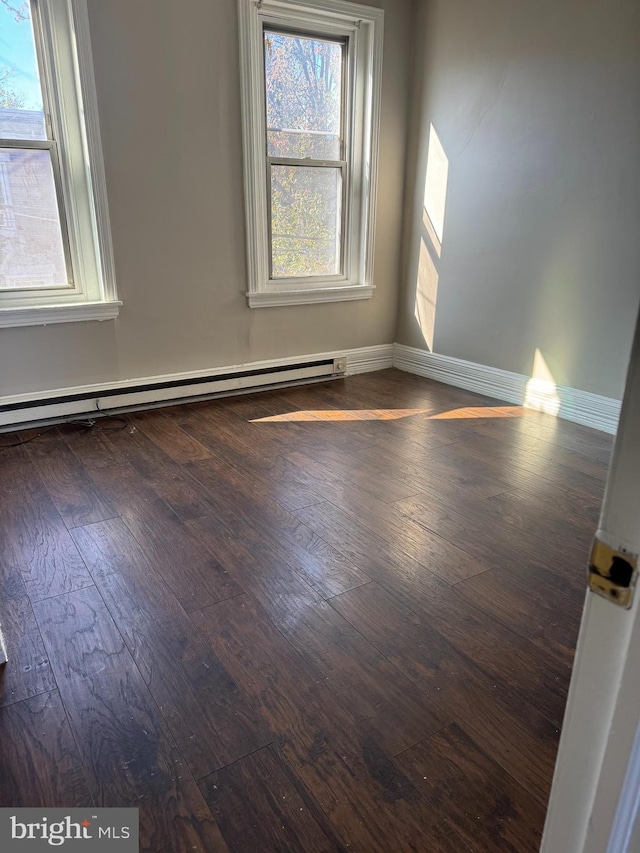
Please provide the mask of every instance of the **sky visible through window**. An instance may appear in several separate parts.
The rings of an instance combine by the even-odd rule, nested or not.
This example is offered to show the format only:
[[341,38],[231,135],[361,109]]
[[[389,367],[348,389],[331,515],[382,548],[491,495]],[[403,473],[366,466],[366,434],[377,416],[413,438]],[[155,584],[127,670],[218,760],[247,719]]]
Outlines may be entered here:
[[42,110],[42,101],[32,28],[29,12],[29,5],[18,0],[0,0],[0,106],[10,106],[5,102],[8,93],[13,94],[22,108],[30,110]]

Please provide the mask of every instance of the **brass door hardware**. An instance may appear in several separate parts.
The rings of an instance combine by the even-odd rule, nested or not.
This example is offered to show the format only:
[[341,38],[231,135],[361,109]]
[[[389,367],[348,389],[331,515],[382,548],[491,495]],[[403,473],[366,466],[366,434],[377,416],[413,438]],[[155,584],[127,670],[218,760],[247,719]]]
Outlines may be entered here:
[[588,573],[588,585],[590,590],[608,599],[617,605],[629,609],[631,605],[637,580],[638,555],[634,554],[623,549],[616,550],[595,538],[590,558]]

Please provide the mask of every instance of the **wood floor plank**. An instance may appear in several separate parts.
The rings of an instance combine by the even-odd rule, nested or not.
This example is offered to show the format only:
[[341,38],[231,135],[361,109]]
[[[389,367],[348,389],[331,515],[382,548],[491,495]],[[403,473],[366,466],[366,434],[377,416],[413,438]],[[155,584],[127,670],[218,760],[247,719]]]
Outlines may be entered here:
[[59,514],[31,463],[6,466],[0,481],[0,524],[3,534],[0,544],[2,560],[7,571],[19,571],[22,575],[27,593],[33,601],[90,585],[91,579]]
[[[141,610],[136,587],[130,579],[113,573],[107,577],[100,588],[125,637],[127,644],[151,694],[157,702],[180,751],[194,777],[198,779],[272,742],[274,738],[246,693],[222,665],[202,634],[181,620],[166,619],[159,623],[152,623],[148,614]],[[127,595],[134,606],[123,603]]]
[[486,673],[505,680],[525,698],[540,707],[552,722],[560,724],[563,716],[571,665],[544,653],[531,643],[488,616],[460,593],[455,587],[451,587],[419,565],[415,566],[403,555],[384,547],[385,541],[354,521],[345,527],[341,512],[329,504],[320,504],[295,514],[303,521],[342,550],[348,556],[367,567],[367,573],[395,595],[411,609],[428,619],[433,627],[461,651],[469,656]]
[[[508,505],[501,501],[504,496],[472,504],[465,499],[458,499],[460,512],[439,505],[440,496],[421,495],[395,505],[432,530],[438,530],[493,568],[471,583],[470,577],[458,584],[459,591],[515,632],[535,641],[544,650],[552,649],[564,659],[571,662],[582,611],[585,590],[584,571],[588,556],[588,542],[583,539],[583,552],[571,524],[559,521],[555,530],[549,519],[532,525],[533,517],[522,510],[510,516]],[[542,524],[548,532],[544,542],[538,542],[538,532]]]
[[[295,425],[289,425],[282,430],[262,429],[249,419],[236,415],[231,407],[222,401],[212,401],[199,406],[189,407],[174,407],[165,414],[188,434],[210,450],[212,457],[231,464],[240,456],[259,462],[266,459],[272,459],[280,454],[283,441],[296,435],[298,431]],[[258,403],[258,412],[265,412],[264,407]]]
[[476,405],[495,405],[496,401],[470,391],[450,385],[444,385],[434,380],[424,378],[393,368],[374,374],[363,374],[357,384],[376,393],[383,389],[388,393],[392,393],[395,399],[407,400],[408,399],[439,403],[443,403],[447,406],[459,408]]
[[[320,384],[321,393],[337,398],[347,408],[405,408],[409,407],[426,408],[436,412],[482,403],[495,405],[495,401],[490,401],[470,392],[414,376],[393,369],[371,374],[364,374]],[[312,388],[303,386],[299,388],[282,389],[272,392],[289,400],[297,400],[299,393],[305,396]]]
[[334,494],[333,485],[316,481],[297,470],[285,459],[279,456],[257,459],[252,459],[237,451],[222,450],[219,446],[217,451],[219,458],[188,466],[189,473],[200,482],[206,483],[210,492],[224,492],[230,489],[246,491],[253,495],[259,495],[265,500],[276,501],[286,509],[290,510],[311,505],[324,497],[328,498]]
[[[188,473],[182,466],[178,464],[132,422],[127,429],[109,433],[109,440],[121,460],[127,462],[138,479],[143,478],[148,488],[167,503],[182,520],[201,517],[212,511],[210,496]],[[135,492],[135,484],[131,490]],[[106,476],[106,472],[99,472]],[[98,472],[94,472],[95,479]]]
[[393,833],[395,851],[416,851],[415,838],[423,849],[458,851],[464,849],[455,833],[443,834],[427,823],[421,824],[415,811],[417,793],[381,747],[375,732],[368,733],[356,725],[352,717],[332,696],[277,630],[255,608],[247,598],[239,597],[191,615],[205,632],[230,672],[259,698],[263,714],[278,737],[276,744],[279,754],[319,804],[350,849],[382,853],[387,850],[389,833]]
[[510,488],[528,487],[538,482],[554,484],[557,488],[598,495],[603,495],[605,470],[603,465],[600,469],[597,477],[553,459],[553,454],[546,454],[547,443],[539,444],[538,453],[512,443],[511,454],[505,453],[504,444],[491,441],[491,454],[487,448],[488,440],[483,445],[479,439],[473,442],[459,441],[440,449],[438,464],[474,470],[480,476],[495,476],[510,484]]
[[154,571],[150,562],[123,522],[117,520],[75,530],[76,540],[106,604],[151,692],[160,707],[178,746],[195,778],[199,778],[271,742],[273,738],[248,698],[220,664],[200,631],[196,630],[170,589]]
[[347,492],[340,502],[332,501],[349,519],[353,518],[389,542],[396,543],[402,551],[449,583],[457,583],[484,572],[490,567],[456,545],[419,524],[400,510],[396,505],[387,503],[369,494],[360,495],[357,504]]
[[83,425],[74,423],[62,424],[58,427],[59,433],[69,449],[86,469],[110,467],[118,463],[118,456],[108,439],[109,432],[120,429],[123,425],[119,421],[113,422],[109,419],[101,419],[96,426],[90,429]]
[[496,568],[489,571],[480,579],[470,578],[456,586],[459,592],[494,618],[518,634],[530,640],[544,651],[554,653],[560,659],[570,664],[573,660],[583,606],[584,597],[564,595],[550,588],[538,574]]
[[[403,479],[414,492],[437,492],[441,482],[452,483],[486,497],[491,497],[509,490],[515,487],[512,478],[501,477],[492,469],[478,465],[460,465],[456,459],[451,459],[444,454],[447,449],[465,443],[465,439],[460,439],[443,447],[427,448],[417,455],[413,444],[406,446],[394,443],[385,453],[381,453],[380,448],[368,448],[358,453],[350,462],[350,466],[366,467],[371,477],[376,470],[381,474]],[[388,494],[388,498],[390,502],[398,499]]]
[[289,620],[281,629],[292,645],[342,703],[357,719],[370,721],[380,734],[381,745],[391,755],[397,754],[442,727],[449,719],[445,712],[434,703],[425,703],[424,698],[397,668],[392,664],[327,602],[301,609],[297,621]]
[[242,853],[246,851],[303,851],[311,853],[346,853],[347,849],[329,824],[325,816],[282,761],[269,748],[265,748],[213,774],[200,782],[201,789],[227,843],[230,853]]
[[336,597],[330,603],[423,691],[427,699],[432,702],[435,695],[441,708],[511,775],[544,805],[548,801],[559,737],[559,728],[550,722],[531,704],[523,700],[503,681],[488,677],[477,668],[472,660],[459,651],[435,631],[431,630],[412,612],[375,582]]
[[322,596],[300,575],[287,563],[283,561],[264,543],[259,547],[254,544],[246,545],[241,539],[225,531],[218,533],[206,518],[189,523],[189,527],[221,562],[232,573],[239,586],[248,591],[261,605],[274,621],[283,624],[297,620],[301,609],[323,602]]
[[5,466],[9,466],[13,463],[27,463],[29,460],[27,449],[27,445],[22,443],[24,439],[19,431],[8,432],[0,433],[0,465]]
[[[271,398],[274,402],[272,416],[262,419],[261,423],[278,423],[299,424],[302,428],[306,423],[311,424],[308,429],[318,433],[320,450],[331,448],[330,435],[326,430],[332,425],[337,429],[344,430],[352,420],[358,422],[358,435],[363,441],[372,446],[377,444],[397,431],[399,418],[404,420],[417,417],[422,410],[402,409],[385,401],[378,407],[371,399],[366,400],[359,396],[354,398],[353,394],[345,395],[342,391],[343,382],[333,382],[326,385],[320,385],[305,389],[297,389],[295,397],[283,394],[276,396],[274,391]],[[311,452],[311,448],[297,447],[298,452]]]
[[539,848],[545,808],[514,781],[487,755],[477,748],[471,739],[454,724],[435,734],[418,746],[409,750],[396,760],[420,791],[425,815],[429,817],[434,813],[446,816],[445,820],[456,828],[471,849],[480,853],[490,850],[529,853]]
[[380,582],[391,581],[401,589],[427,598],[440,595],[451,586],[430,569],[410,557],[398,545],[383,538],[352,517],[347,519],[339,508],[327,501],[295,513],[295,517],[318,536],[328,543],[366,573],[369,578]]
[[[277,562],[267,571],[268,560],[257,560],[235,539],[210,535],[208,539],[216,549],[219,557],[233,565],[241,583],[258,602],[301,656],[325,682],[347,708],[357,707],[356,717],[368,720],[381,732],[385,748],[393,754],[418,741],[445,723],[442,717],[424,706],[419,695],[400,673],[383,658],[359,633],[295,575]],[[194,524],[203,525],[202,519]]]
[[568,539],[579,547],[590,546],[599,517],[600,504],[595,497],[584,492],[580,495],[576,494],[563,494],[555,489],[532,491],[517,489],[491,498],[489,503],[498,508],[502,522],[520,530],[530,529],[533,533],[536,529],[545,529],[545,542],[548,536],[553,536],[554,543]]
[[190,436],[160,410],[150,410],[143,412],[139,412],[130,417],[130,421],[136,426],[175,462],[184,463],[202,460],[211,457],[211,452],[203,445]]
[[[495,460],[508,460],[514,465],[539,474],[552,481],[556,481],[562,486],[570,485],[574,472],[578,475],[586,475],[602,483],[606,478],[609,462],[593,455],[587,455],[577,450],[546,440],[545,436],[533,435],[525,429],[517,430],[520,420],[516,426],[504,427],[502,431],[489,432],[488,425],[484,424],[474,432],[474,448],[478,453]],[[511,441],[504,441],[504,433],[510,434]]]
[[[489,567],[504,569],[519,574],[524,572],[541,579],[546,577],[548,583],[541,582],[542,589],[549,586],[563,596],[584,598],[584,568],[588,552],[585,535],[559,520],[553,525],[548,523],[536,524],[535,516],[509,514],[494,498],[480,505],[472,505],[460,499],[457,510],[453,504],[431,495],[417,495],[394,505],[402,512],[427,529],[435,532]],[[547,537],[541,538],[538,531],[544,527]]]
[[0,741],[2,745],[2,761],[0,765],[0,807],[11,807],[15,808],[56,806],[69,808],[90,806],[94,804],[89,790],[63,705],[57,690],[52,691],[16,703],[0,711]]
[[[328,385],[296,388],[296,399],[292,405],[275,394],[263,395],[264,402],[260,409],[235,409],[236,413],[241,415],[259,428],[261,434],[266,433],[270,441],[280,454],[292,448],[307,451],[314,447],[319,449],[340,448],[344,452],[354,452],[372,443],[378,432],[375,423],[357,410],[347,411],[330,403],[324,403],[315,392],[322,396]],[[353,419],[358,420],[358,431],[353,430],[350,425]],[[327,384],[333,386],[335,381]]]
[[520,440],[521,434],[537,441],[545,441],[552,447],[580,454],[588,459],[607,465],[609,464],[614,437],[610,434],[530,410],[525,410],[526,415],[510,422],[500,423],[489,420],[478,427],[478,435],[503,439],[508,443]]
[[122,518],[151,561],[155,569],[165,580],[185,609],[196,609],[232,596],[242,591],[226,571],[197,540],[168,504],[157,495],[153,487],[139,478],[129,465],[91,471],[91,475],[95,482],[116,504]]
[[322,596],[328,597],[366,582],[370,579],[364,572],[303,524],[292,514],[276,503],[251,492],[243,484],[229,483],[225,489],[217,490],[218,471],[200,464],[194,473],[213,493],[218,491],[215,515],[187,524],[191,529],[196,530],[214,555],[229,546],[214,540],[213,534],[225,534],[242,540],[242,545],[258,558],[270,561],[275,559],[283,568],[287,566]]
[[172,842],[174,850],[185,850],[184,837],[197,838],[196,849],[203,851],[225,849],[215,822],[187,768],[184,764],[150,695],[96,589],[90,588],[38,602],[37,615],[54,667],[60,691],[78,748],[94,802],[99,807],[135,804],[140,810],[141,850],[152,852]]
[[422,600],[415,605],[423,616],[430,619],[436,630],[457,648],[473,660],[475,665],[488,676],[502,679],[524,699],[536,707],[552,722],[560,726],[563,720],[571,670],[570,662],[557,659],[494,620],[486,619],[481,611],[452,590],[452,594],[436,602]]
[[58,430],[54,430],[33,441],[27,445],[30,457],[65,524],[70,528],[111,518],[117,515],[115,508],[96,490],[83,465],[72,452]]
[[258,418],[271,415],[279,410],[268,405],[260,404],[255,406],[251,412],[241,415],[236,413],[235,408],[243,403],[233,402],[229,404],[216,401],[210,405],[187,410],[183,408],[167,410],[167,415],[176,418],[181,427],[208,447],[217,456],[221,458],[228,454],[238,453],[259,458],[273,458],[289,450],[329,447],[340,447],[346,453],[354,452],[370,444],[370,437],[360,435],[351,428],[349,423],[328,423],[316,421],[312,424],[299,424],[295,422],[283,422],[279,423],[257,422]]
[[[304,428],[294,423],[261,424],[258,435],[249,444],[242,436],[242,428],[246,428],[246,420],[237,417],[230,423],[224,418],[219,417],[220,411],[216,409],[216,417],[214,422],[188,412],[178,417],[185,430],[207,445],[213,457],[203,465],[188,466],[197,480],[201,471],[208,479],[208,488],[214,491],[232,477],[239,487],[261,495],[266,499],[278,501],[285,509],[293,509],[310,505],[321,499],[329,499],[341,486],[340,480],[314,477],[293,465],[281,455],[302,443],[307,446],[311,443],[315,452],[333,446],[329,438],[305,433]],[[281,409],[277,406],[266,406],[262,403],[239,402],[234,405],[233,414],[242,406],[248,413],[247,417]],[[403,489],[399,494],[407,494]]]
[[[322,450],[315,448],[306,454],[297,449],[291,449],[285,456],[293,464],[315,477],[321,482],[324,480],[335,488],[345,483],[362,491],[379,495],[389,502],[400,500],[421,491],[423,482],[417,483],[382,465],[377,467],[376,474],[373,478],[372,473],[376,463],[368,460],[378,459],[382,453],[379,448],[373,447],[344,458],[339,450],[333,447],[329,447]],[[332,497],[329,493],[327,499]]]
[[51,668],[49,658],[44,647],[41,634],[34,616],[31,603],[25,592],[21,594],[8,596],[3,589],[0,599],[0,621],[7,651],[7,662],[0,667],[0,707],[5,706],[54,689],[56,685]]

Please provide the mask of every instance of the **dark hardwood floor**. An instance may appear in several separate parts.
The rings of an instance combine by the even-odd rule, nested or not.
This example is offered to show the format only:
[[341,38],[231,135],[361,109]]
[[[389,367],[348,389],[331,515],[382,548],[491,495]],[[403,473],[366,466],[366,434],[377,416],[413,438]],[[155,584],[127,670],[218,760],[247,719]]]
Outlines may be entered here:
[[0,436],[0,446],[31,437],[30,443],[0,450],[0,617],[11,660],[0,672],[0,806],[139,806],[142,849],[151,853],[312,853],[330,851],[452,853],[538,850],[585,591],[585,564],[599,513],[612,439],[604,434],[392,370],[338,381],[130,414],[121,430],[113,420],[90,432],[77,425]]

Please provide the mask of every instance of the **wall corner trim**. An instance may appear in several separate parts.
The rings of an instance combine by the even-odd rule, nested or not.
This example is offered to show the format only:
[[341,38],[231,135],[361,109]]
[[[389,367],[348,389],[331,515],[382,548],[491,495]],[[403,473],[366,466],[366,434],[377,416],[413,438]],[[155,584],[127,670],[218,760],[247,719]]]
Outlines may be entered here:
[[393,367],[394,353],[395,344],[385,344],[381,345],[364,347],[347,351],[347,375],[386,369]]
[[[527,382],[531,377],[493,367],[463,360],[396,343],[394,347],[393,365],[398,369],[517,405],[524,405]],[[617,428],[621,404],[619,400],[564,386],[556,386],[555,390],[559,403],[558,417],[592,428],[614,434]]]

